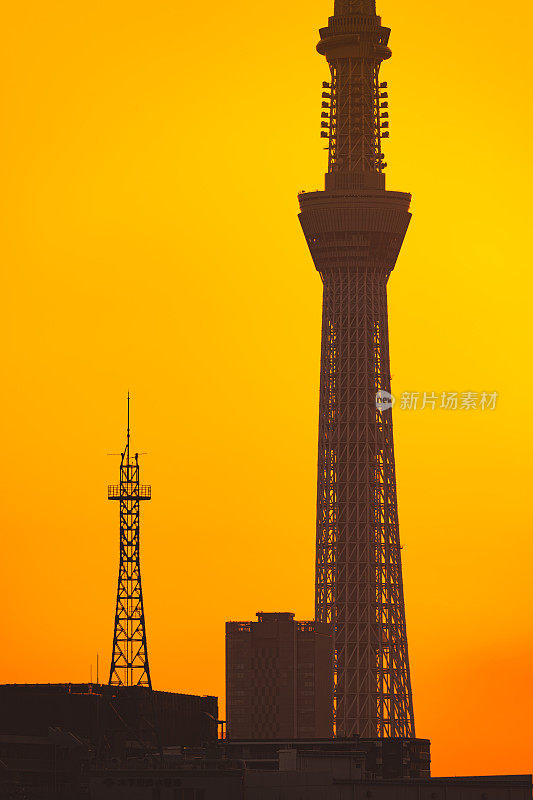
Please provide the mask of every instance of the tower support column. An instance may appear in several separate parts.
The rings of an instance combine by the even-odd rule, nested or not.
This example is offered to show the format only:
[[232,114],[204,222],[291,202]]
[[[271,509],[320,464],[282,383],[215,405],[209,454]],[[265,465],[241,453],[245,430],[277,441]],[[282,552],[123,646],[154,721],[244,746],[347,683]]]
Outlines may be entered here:
[[316,266],[323,281],[323,304],[318,459],[316,559],[316,620],[334,623],[334,671],[335,723],[337,736],[388,737],[411,737],[415,735],[409,668],[402,579],[391,408],[384,408],[378,400],[390,393],[387,285],[410,221],[410,195],[377,189],[338,190],[300,194],[300,221]]

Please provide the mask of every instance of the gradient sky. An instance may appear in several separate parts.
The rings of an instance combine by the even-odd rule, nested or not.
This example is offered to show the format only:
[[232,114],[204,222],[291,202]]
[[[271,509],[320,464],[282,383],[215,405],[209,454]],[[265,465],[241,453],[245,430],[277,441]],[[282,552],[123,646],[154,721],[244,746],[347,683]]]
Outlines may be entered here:
[[[153,503],[143,505],[142,570],[153,684],[162,689],[224,696],[224,621],[252,618],[258,610],[292,610],[302,619],[313,617],[314,537],[321,285],[297,222],[297,191],[321,187],[327,162],[319,134],[321,81],[328,77],[325,61],[313,51],[334,0],[205,3],[28,1],[4,6],[0,28],[3,122],[0,132],[3,368],[2,419],[2,651],[0,682],[87,681],[99,651],[102,679],[109,668],[118,560],[118,507],[106,501],[106,486],[119,478],[117,453],[124,445],[125,393],[132,391],[133,445],[143,452],[142,479],[153,484]],[[390,85],[391,140],[387,144],[388,188],[413,192],[413,222],[389,288],[393,392],[499,392],[496,411],[394,411],[404,575],[417,733],[433,741],[433,775],[523,773],[533,770],[533,622],[531,592],[531,287],[529,124],[531,3],[379,1],[384,23],[392,27],[393,58],[381,72]]]

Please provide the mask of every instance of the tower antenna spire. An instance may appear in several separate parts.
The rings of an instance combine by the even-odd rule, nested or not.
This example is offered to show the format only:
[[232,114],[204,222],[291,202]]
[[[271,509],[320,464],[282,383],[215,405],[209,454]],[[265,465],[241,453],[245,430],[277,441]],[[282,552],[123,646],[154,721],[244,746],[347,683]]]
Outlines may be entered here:
[[127,401],[127,451],[129,457],[130,439],[130,393],[128,390]]

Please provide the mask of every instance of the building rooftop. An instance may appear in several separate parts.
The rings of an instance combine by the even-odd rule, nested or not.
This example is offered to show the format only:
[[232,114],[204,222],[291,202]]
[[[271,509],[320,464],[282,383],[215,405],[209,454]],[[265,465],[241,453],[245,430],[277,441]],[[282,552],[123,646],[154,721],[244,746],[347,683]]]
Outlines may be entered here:
[[269,622],[282,621],[289,622],[294,620],[295,614],[291,612],[257,612],[256,615],[259,622]]

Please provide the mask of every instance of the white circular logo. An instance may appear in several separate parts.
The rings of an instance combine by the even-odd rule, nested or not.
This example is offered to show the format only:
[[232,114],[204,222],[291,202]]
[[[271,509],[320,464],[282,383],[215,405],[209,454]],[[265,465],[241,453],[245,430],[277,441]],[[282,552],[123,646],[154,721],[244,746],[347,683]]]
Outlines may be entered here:
[[377,409],[381,412],[393,408],[396,402],[395,396],[385,391],[381,390],[376,394],[376,405]]

